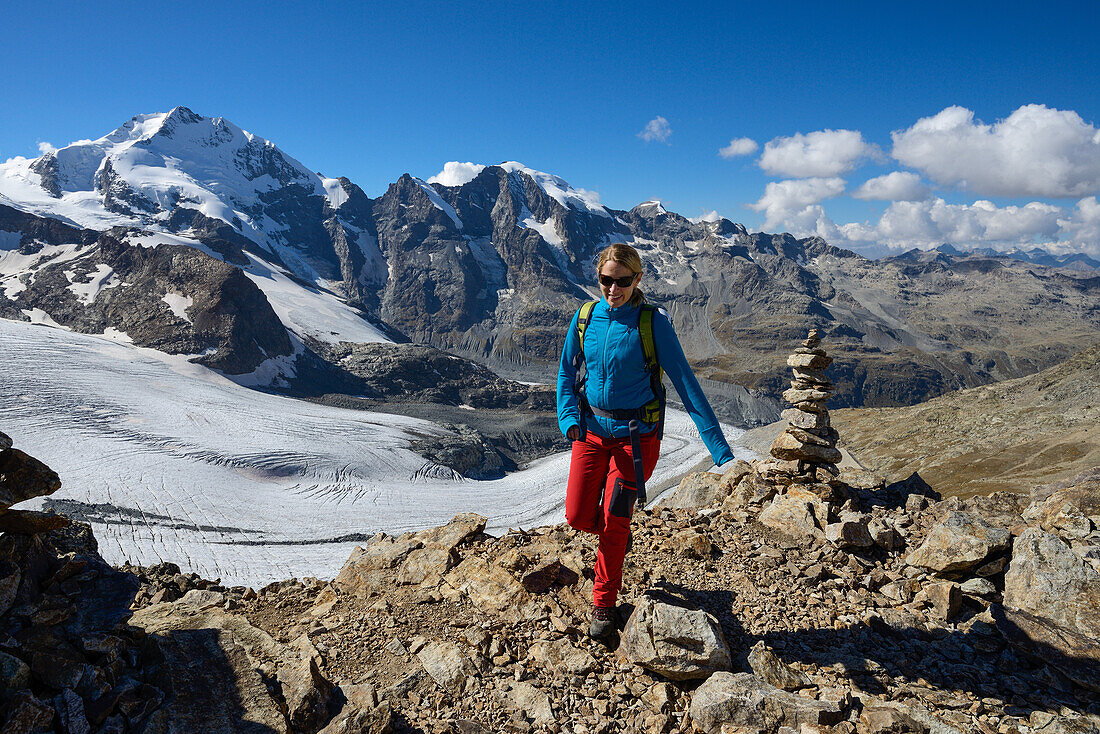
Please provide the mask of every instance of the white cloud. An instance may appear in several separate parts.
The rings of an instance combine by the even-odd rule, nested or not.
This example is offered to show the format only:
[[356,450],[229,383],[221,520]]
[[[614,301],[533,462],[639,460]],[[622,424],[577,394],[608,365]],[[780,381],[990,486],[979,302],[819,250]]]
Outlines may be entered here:
[[445,163],[442,171],[428,179],[427,183],[438,183],[447,187],[461,186],[473,180],[486,166],[469,162],[450,161]]
[[40,141],[37,145],[40,153],[44,155],[50,153],[56,152],[57,148],[48,142],[44,141]]
[[1079,200],[1072,213],[1065,217],[1057,219],[1064,239],[1072,247],[1067,247],[1065,251],[1082,251],[1094,257],[1100,257],[1100,203],[1095,195]]
[[725,159],[754,154],[760,146],[753,139],[744,137],[731,140],[728,146],[724,147],[719,150],[719,155]]
[[697,217],[689,217],[689,221],[696,223],[701,223],[705,222],[710,223],[719,221],[722,218],[716,210],[712,210]]
[[817,234],[825,219],[824,210],[816,204],[826,199],[837,196],[844,191],[845,181],[839,177],[790,180],[767,183],[764,195],[750,208],[765,212],[764,231],[787,231],[798,235]]
[[855,198],[865,200],[911,201],[922,201],[931,197],[931,191],[921,180],[920,176],[909,172],[896,171],[889,174],[870,179],[851,194]]
[[996,196],[1079,197],[1100,192],[1100,130],[1087,123],[1075,112],[1033,104],[1020,107],[1006,119],[987,125],[975,120],[973,111],[957,106],[948,107],[933,117],[923,118],[906,130],[892,132],[893,156],[902,163],[918,170],[938,184],[957,186],[979,195]]
[[671,128],[667,119],[661,116],[659,116],[648,122],[641,132],[636,135],[647,142],[667,142],[672,132]]
[[882,155],[877,146],[864,142],[860,131],[844,130],[825,130],[805,134],[799,133],[789,137],[777,137],[767,143],[757,165],[769,174],[801,178],[812,177],[831,177],[854,169],[865,158],[878,158]]
[[[1023,206],[998,207],[990,201],[979,200],[970,205],[947,204],[941,197],[928,201],[896,201],[889,206],[876,223],[854,223],[839,225],[836,230],[842,239],[853,245],[867,244],[884,245],[894,249],[929,248],[945,242],[961,245],[1022,246],[1041,240],[1057,239],[1065,227],[1061,220],[1066,211],[1059,207],[1034,201]],[[1087,217],[1081,217],[1082,228],[1087,231]]]

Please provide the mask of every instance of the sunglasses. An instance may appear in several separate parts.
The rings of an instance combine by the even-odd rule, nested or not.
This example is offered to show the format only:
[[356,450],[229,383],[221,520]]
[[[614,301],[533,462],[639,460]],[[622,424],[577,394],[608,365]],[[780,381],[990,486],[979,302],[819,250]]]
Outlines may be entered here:
[[599,274],[599,282],[605,287],[610,287],[613,283],[624,289],[630,287],[634,282],[638,274],[634,274],[617,278],[607,275]]

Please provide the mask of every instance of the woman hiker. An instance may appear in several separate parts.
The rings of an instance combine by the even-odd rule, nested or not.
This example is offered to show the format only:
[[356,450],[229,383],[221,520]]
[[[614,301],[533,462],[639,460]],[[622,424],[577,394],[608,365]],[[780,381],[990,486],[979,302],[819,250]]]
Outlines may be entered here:
[[630,519],[636,501],[645,504],[635,477],[650,478],[657,462],[663,425],[664,397],[660,371],[666,371],[718,467],[734,459],[714,413],[691,370],[666,313],[646,303],[639,286],[643,269],[639,255],[631,246],[616,243],[601,252],[596,265],[602,300],[583,305],[574,317],[566,336],[558,374],[557,400],[559,428],[573,442],[566,499],[566,520],[573,528],[598,535],[599,541],[594,573],[593,610],[589,633],[594,638],[606,636],[617,625],[616,602],[622,583],[622,568],[630,534]]

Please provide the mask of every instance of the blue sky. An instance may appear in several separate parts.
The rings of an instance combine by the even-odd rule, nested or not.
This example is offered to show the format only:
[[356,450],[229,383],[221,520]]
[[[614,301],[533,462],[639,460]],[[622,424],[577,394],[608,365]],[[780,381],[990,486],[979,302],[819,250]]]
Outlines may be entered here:
[[[414,2],[377,4],[330,2],[314,10],[301,2],[149,4],[135,5],[22,3],[4,10],[12,32],[0,48],[0,94],[5,101],[0,124],[0,158],[38,155],[39,146],[102,136],[132,116],[184,105],[203,115],[225,117],[328,176],[346,175],[375,197],[405,171],[427,179],[450,161],[490,164],[513,159],[599,193],[604,204],[623,209],[654,197],[688,217],[714,212],[757,229],[813,234],[868,253],[941,242],[1006,247],[1036,243],[1100,255],[1100,91],[1096,35],[1100,13],[1096,3],[795,3],[766,7],[759,3],[631,3],[609,8],[577,2],[450,4]],[[724,158],[719,151],[739,139],[746,153]]]

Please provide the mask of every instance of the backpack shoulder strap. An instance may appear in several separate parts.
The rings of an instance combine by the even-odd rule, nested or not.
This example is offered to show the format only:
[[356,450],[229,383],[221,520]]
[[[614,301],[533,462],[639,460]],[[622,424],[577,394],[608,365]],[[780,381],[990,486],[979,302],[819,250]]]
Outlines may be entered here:
[[591,319],[591,314],[598,301],[588,301],[581,306],[578,312],[577,324],[576,328],[581,347],[583,353],[583,342],[585,331]]
[[656,351],[653,324],[654,313],[657,308],[650,304],[642,304],[639,315],[639,331],[646,367],[651,371],[659,368]]

